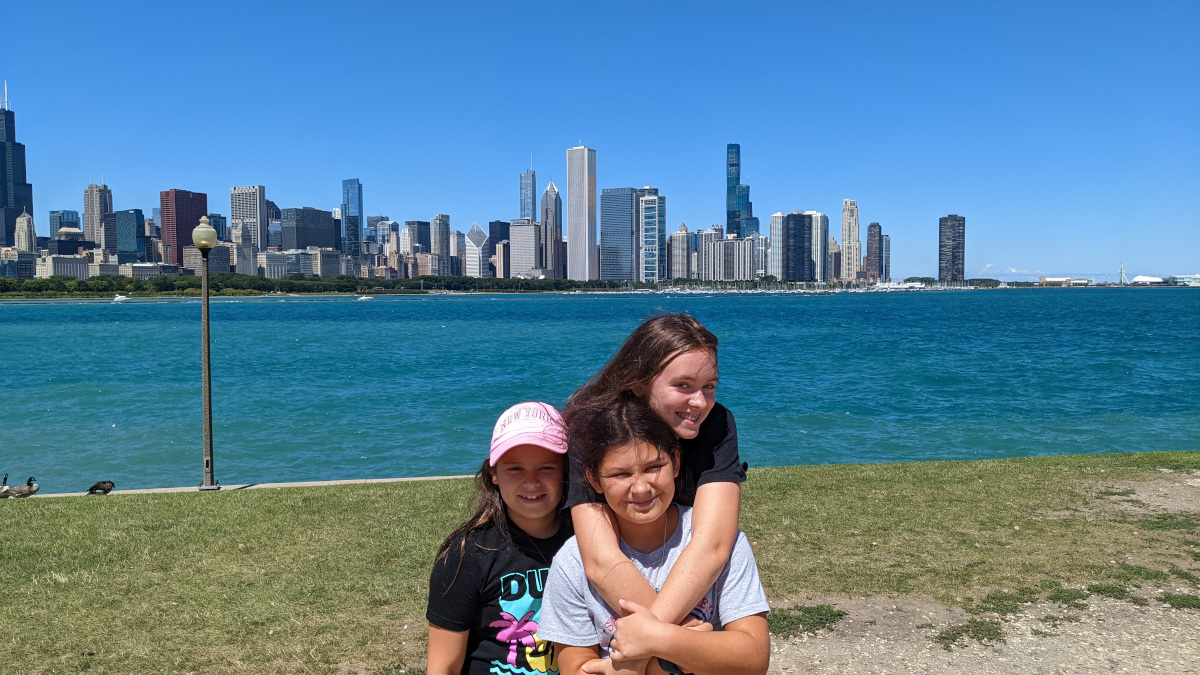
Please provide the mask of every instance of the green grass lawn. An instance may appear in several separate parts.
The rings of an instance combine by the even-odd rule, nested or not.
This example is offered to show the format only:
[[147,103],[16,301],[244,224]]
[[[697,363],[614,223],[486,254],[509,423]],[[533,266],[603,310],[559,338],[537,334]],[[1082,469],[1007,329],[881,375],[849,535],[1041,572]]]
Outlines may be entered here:
[[[0,672],[322,672],[358,669],[393,672],[422,665],[424,646],[424,611],[430,562],[440,540],[466,515],[471,488],[469,480],[440,481],[265,490],[0,501]],[[1165,574],[1185,585],[1197,576],[1200,520],[1181,514],[1169,520],[1132,516],[1114,507],[1122,485],[1162,477],[1162,470],[1200,470],[1200,451],[1032,458],[994,461],[788,467],[752,470],[744,491],[742,525],[754,547],[769,596],[790,601],[819,596],[916,595],[966,607],[996,591],[1024,587],[1129,582]],[[1126,554],[1137,556],[1136,569],[1127,564]]]

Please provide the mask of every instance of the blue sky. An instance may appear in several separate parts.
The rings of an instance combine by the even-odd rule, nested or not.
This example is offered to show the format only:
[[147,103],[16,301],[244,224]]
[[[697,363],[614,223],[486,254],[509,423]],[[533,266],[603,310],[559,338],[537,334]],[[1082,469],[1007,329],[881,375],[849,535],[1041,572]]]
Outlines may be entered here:
[[518,176],[533,156],[540,192],[551,177],[565,193],[565,149],[581,141],[598,151],[598,187],[654,185],[669,197],[668,224],[696,229],[724,221],[724,144],[738,141],[757,217],[800,209],[825,211],[839,241],[841,199],[858,199],[863,239],[872,220],[892,236],[893,276],[936,275],[938,217],[954,212],[967,217],[967,276],[1115,275],[1121,261],[1132,275],[1200,273],[1200,2],[1140,3],[495,3],[5,3],[0,48],[0,77],[7,79],[20,142],[26,144],[39,233],[46,233],[50,209],[82,209],[83,188],[104,176],[118,209],[156,207],[160,189],[177,188],[208,192],[210,211],[229,214],[228,187],[261,183],[279,207],[335,207],[343,178],[362,179],[366,212],[405,221],[448,212],[453,230],[518,215]]

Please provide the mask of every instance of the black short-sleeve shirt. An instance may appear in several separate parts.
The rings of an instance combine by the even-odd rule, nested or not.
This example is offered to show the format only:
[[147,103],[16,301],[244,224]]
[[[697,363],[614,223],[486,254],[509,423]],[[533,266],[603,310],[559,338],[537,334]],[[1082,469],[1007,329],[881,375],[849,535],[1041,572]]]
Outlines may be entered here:
[[[746,479],[745,466],[740,462],[735,421],[732,413],[720,403],[716,403],[702,424],[695,439],[680,439],[681,459],[680,474],[677,480],[675,501],[686,506],[693,506],[697,488],[707,483],[720,482],[743,483]],[[572,448],[569,458],[569,481],[567,506],[602,501],[602,496],[596,492],[587,481],[580,455]]]
[[468,534],[464,549],[455,541],[443,559],[435,563],[430,580],[427,619],[432,625],[451,631],[469,631],[466,655],[462,675],[487,675],[498,672],[509,673],[535,672],[539,675],[557,675],[554,645],[537,638],[543,589],[553,556],[572,534],[569,522],[565,519],[559,531],[549,539],[537,539],[527,536],[509,520],[510,537],[491,527]]

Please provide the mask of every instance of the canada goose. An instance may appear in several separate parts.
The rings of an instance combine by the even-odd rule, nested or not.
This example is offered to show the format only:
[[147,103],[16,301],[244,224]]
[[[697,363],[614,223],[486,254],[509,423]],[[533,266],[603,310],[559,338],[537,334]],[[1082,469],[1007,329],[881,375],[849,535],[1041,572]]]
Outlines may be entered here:
[[30,496],[36,493],[39,488],[35,478],[31,476],[25,485],[19,485],[11,488],[8,494],[12,498],[21,498]]
[[106,495],[114,489],[115,485],[113,481],[99,481],[89,488],[87,492],[91,495]]
[[7,485],[8,475],[6,472],[3,476],[3,480],[0,484],[0,498],[6,498],[9,496],[10,486]]

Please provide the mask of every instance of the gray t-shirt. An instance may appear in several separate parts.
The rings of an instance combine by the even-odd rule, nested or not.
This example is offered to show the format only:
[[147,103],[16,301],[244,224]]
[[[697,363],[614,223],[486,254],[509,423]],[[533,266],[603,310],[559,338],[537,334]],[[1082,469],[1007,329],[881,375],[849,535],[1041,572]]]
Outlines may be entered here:
[[[590,646],[599,644],[602,657],[607,657],[618,614],[611,609],[587,580],[576,537],[571,537],[554,557],[544,591],[538,633],[540,639],[570,646]],[[751,548],[744,534],[739,531],[728,562],[714,585],[689,614],[711,624],[718,629],[734,621],[769,610]],[[660,590],[674,564],[691,537],[692,508],[679,506],[680,515],[676,529],[664,546],[649,553],[640,553],[621,541],[621,548],[656,591]]]

